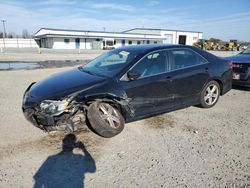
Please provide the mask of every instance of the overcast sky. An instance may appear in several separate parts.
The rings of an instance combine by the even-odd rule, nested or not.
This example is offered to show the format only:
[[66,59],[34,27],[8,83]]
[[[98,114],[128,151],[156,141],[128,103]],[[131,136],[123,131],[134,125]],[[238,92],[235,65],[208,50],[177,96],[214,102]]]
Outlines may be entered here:
[[[204,37],[208,38],[213,37],[225,40],[232,39],[237,39],[250,41],[250,0],[172,0],[125,0],[115,0],[111,1],[93,0],[14,0],[0,0],[0,20],[6,20],[7,32],[21,33],[23,29],[28,29],[29,33],[34,33],[42,27],[65,29],[94,30],[104,30],[104,26],[107,31],[122,31],[136,27],[174,29],[198,31],[204,32]],[[4,28],[0,25],[0,32]]]

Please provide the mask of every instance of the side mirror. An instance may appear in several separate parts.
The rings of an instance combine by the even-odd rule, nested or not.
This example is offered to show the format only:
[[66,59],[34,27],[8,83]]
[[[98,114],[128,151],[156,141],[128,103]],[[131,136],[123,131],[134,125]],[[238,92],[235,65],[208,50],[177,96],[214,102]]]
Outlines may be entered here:
[[138,72],[134,70],[129,70],[131,71],[127,72],[127,76],[129,80],[135,80],[141,76],[142,75]]

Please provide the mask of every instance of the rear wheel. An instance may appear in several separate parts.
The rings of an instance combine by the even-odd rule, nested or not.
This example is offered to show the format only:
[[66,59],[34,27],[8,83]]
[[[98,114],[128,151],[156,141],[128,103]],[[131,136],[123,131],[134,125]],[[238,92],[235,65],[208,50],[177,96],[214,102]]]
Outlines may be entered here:
[[107,103],[99,102],[93,102],[89,107],[87,114],[88,119],[90,124],[90,128],[97,134],[103,137],[109,138],[114,136],[118,134],[123,130],[125,121],[123,117],[119,111],[114,107]]
[[214,106],[217,102],[220,96],[220,87],[218,83],[219,82],[213,81],[208,82],[201,93],[200,100],[200,106],[203,108],[210,108]]

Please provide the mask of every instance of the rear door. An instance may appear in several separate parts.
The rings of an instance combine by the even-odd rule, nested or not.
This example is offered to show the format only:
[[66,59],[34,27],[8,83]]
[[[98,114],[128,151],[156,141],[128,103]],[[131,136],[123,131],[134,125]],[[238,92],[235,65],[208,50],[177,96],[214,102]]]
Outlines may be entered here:
[[185,106],[186,105],[192,105],[199,101],[200,93],[209,78],[209,62],[204,58],[200,55],[192,50],[187,48],[179,49],[173,49],[169,51],[171,68],[172,91],[174,96],[174,100],[178,103],[180,103]]

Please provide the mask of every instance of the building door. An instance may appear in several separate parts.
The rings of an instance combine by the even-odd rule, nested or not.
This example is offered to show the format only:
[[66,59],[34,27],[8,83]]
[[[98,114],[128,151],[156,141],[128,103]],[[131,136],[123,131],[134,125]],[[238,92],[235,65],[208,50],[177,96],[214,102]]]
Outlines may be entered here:
[[122,40],[121,42],[122,46],[125,46],[125,40]]
[[163,44],[173,44],[173,35],[171,34],[165,34],[164,37]]
[[75,38],[75,48],[78,49],[80,48],[80,38]]
[[179,35],[179,44],[187,45],[186,44],[186,35]]

